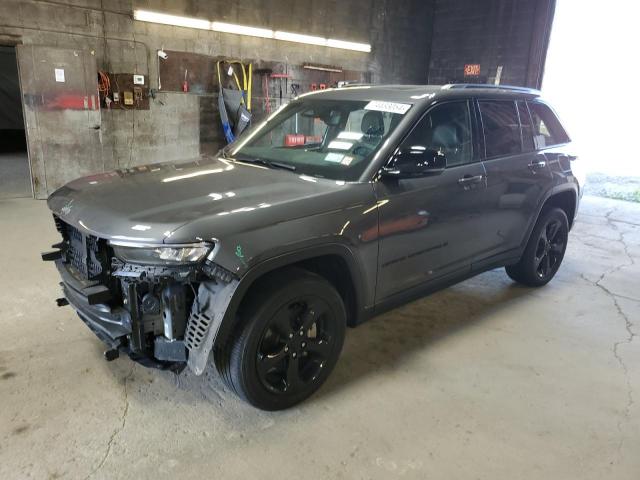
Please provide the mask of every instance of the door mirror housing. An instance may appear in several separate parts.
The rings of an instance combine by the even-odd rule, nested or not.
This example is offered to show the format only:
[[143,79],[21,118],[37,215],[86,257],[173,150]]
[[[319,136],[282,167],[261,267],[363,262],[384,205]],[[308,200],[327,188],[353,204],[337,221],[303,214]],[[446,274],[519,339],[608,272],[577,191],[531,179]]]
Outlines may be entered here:
[[446,158],[444,154],[436,150],[423,148],[418,146],[407,148],[402,148],[397,150],[388,164],[382,170],[382,175],[386,177],[395,178],[414,178],[435,175],[442,173],[446,167]]

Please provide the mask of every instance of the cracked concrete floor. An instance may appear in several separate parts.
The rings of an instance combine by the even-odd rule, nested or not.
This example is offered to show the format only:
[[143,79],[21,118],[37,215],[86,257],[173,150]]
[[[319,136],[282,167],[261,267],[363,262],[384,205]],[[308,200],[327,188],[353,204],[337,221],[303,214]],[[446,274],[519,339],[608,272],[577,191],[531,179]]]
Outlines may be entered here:
[[0,201],[1,242],[0,257],[0,321],[3,342],[0,348],[0,479],[236,478],[463,479],[640,479],[640,326],[640,204],[585,197],[561,272],[547,287],[535,290],[516,286],[498,269],[386,314],[348,332],[343,356],[328,383],[306,403],[287,412],[265,413],[252,409],[227,391],[211,368],[202,378],[143,369],[124,358],[108,364],[102,358],[102,346],[68,308],[55,308],[58,280],[53,265],[40,263],[37,254],[58,239],[44,203],[31,200]]

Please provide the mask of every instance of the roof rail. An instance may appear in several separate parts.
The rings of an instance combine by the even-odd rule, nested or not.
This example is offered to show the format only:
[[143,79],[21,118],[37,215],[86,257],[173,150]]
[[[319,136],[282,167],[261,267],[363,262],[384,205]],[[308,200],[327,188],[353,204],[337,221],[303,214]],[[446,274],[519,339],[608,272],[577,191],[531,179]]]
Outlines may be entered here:
[[468,88],[473,89],[484,89],[505,90],[521,92],[526,93],[535,93],[539,94],[541,92],[539,90],[526,87],[515,86],[505,85],[483,84],[459,83],[457,84],[449,84],[442,86],[442,89],[464,89]]
[[345,81],[343,82],[338,82],[338,88],[360,87],[367,86],[373,86],[375,85],[371,83],[359,82],[355,82]]

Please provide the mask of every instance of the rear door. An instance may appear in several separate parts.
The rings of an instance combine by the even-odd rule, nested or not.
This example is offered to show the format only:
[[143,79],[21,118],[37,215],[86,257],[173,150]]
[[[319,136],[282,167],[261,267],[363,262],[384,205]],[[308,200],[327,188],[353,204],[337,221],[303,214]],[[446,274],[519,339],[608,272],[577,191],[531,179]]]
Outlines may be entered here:
[[546,191],[550,188],[552,181],[550,170],[544,153],[536,151],[534,143],[532,122],[526,103],[522,101],[495,99],[478,99],[477,106],[483,130],[484,150],[484,165],[487,176],[487,189],[485,219],[489,242],[486,249],[479,254],[474,263],[515,254],[526,239],[529,225],[537,213],[538,207]]

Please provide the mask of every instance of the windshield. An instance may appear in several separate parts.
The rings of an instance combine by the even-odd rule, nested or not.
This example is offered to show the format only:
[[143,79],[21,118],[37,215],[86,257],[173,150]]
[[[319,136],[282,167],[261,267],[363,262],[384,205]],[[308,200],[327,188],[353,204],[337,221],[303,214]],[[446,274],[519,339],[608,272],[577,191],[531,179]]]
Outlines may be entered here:
[[302,174],[336,180],[353,181],[358,180],[370,161],[389,135],[412,105],[388,102],[329,100],[304,98],[292,102],[265,122],[259,124],[229,148],[230,155],[240,161],[257,161],[273,167],[288,168]]

